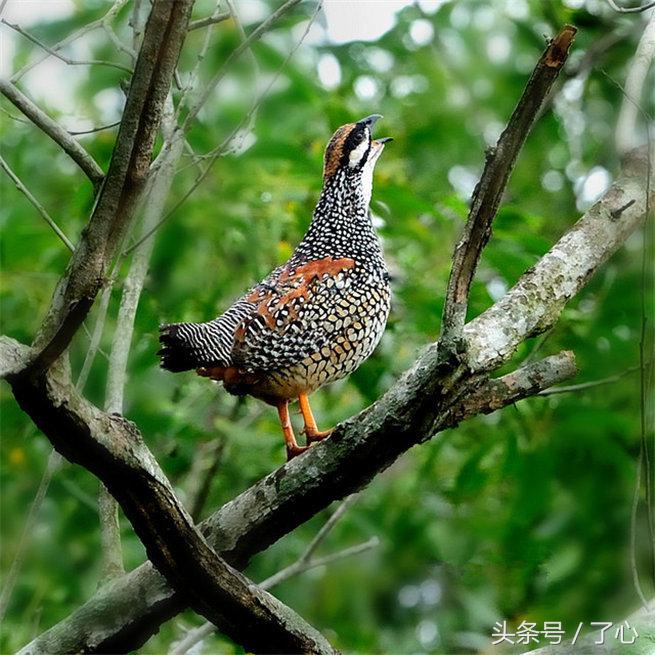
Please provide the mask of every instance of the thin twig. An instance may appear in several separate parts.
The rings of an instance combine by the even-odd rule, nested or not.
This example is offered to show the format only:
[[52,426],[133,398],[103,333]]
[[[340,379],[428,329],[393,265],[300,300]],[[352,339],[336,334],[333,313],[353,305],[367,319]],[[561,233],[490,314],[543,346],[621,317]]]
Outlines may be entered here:
[[0,21],[43,49],[51,55],[59,59],[68,65],[101,65],[116,68],[131,74],[134,73],[132,69],[121,64],[105,60],[78,60],[72,59],[62,54],[57,50],[53,49],[25,30],[18,25],[10,22],[5,19],[0,19]]
[[[211,29],[206,32],[203,43],[197,55],[195,64],[189,75],[187,83],[183,88],[180,97],[178,101],[173,120],[177,124],[180,113],[183,107],[186,106],[187,98],[190,91],[194,86],[198,80],[199,70],[202,62],[205,58],[211,42],[213,31]],[[218,15],[220,0],[217,0],[213,15]]]
[[374,548],[378,546],[380,542],[378,538],[374,536],[367,541],[346,548],[331,554],[318,558],[311,558],[301,563],[297,562],[280,571],[262,582],[259,587],[267,590],[300,574],[312,569],[329,564],[347,557],[361,553]]
[[23,124],[28,125],[30,124],[30,121],[25,118],[15,115],[10,112],[3,107],[0,106],[0,111],[1,111],[8,117],[12,120]]
[[80,393],[84,390],[93,362],[98,351],[103,332],[108,308],[113,286],[114,275],[112,275],[105,285],[99,301],[96,318],[93,330],[90,337],[90,343],[80,372],[76,384],[76,388]]
[[4,79],[0,79],[0,92],[9,100],[34,124],[44,132],[64,150],[83,171],[97,189],[104,177],[104,172],[93,158],[63,127],[44,112],[12,83]]
[[445,361],[456,359],[463,350],[462,336],[467,312],[470,287],[482,252],[491,235],[491,226],[519,152],[528,135],[545,100],[566,60],[576,29],[567,25],[550,42],[537,64],[505,129],[499,138],[495,148],[488,151],[483,172],[474,192],[471,207],[464,232],[454,251],[453,262],[444,305],[440,343],[440,356]]
[[36,493],[35,497],[30,506],[10,569],[4,579],[2,589],[0,593],[0,622],[2,622],[25,557],[28,542],[33,532],[34,525],[37,518],[53,476],[62,463],[63,457],[52,448],[49,456]]
[[15,83],[21,79],[24,75],[50,56],[57,53],[63,48],[90,32],[94,30],[102,27],[105,22],[113,19],[126,4],[130,0],[116,0],[109,9],[102,17],[83,26],[54,45],[49,47],[49,51],[27,64],[11,77],[11,82]]
[[320,545],[356,499],[356,494],[352,494],[345,499],[341,503],[322,527],[309,545],[299,561],[304,562],[309,560]]
[[67,130],[71,136],[76,136],[90,134],[102,131],[113,128],[120,125],[121,120],[115,122],[86,130],[82,130],[76,131]]
[[[248,47],[248,57],[252,66],[254,74],[254,80],[250,85],[253,90],[254,96],[253,101],[257,96],[256,89],[260,86],[261,69],[251,44]],[[225,0],[227,6],[232,15],[238,33],[242,43],[246,43],[248,38],[236,6],[231,0]]]
[[134,63],[136,59],[136,52],[131,48],[123,43],[114,30],[108,20],[103,19],[102,23],[102,27],[118,51],[128,55]]
[[582,391],[591,388],[613,383],[634,372],[639,370],[641,366],[633,366],[619,373],[600,379],[572,385],[553,387],[541,391],[536,395],[545,396]]
[[146,18],[143,9],[141,0],[134,0],[130,16],[128,23],[132,30],[132,46],[134,51],[137,52],[140,44],[140,38],[143,33]]
[[12,181],[18,190],[22,192],[50,227],[71,252],[74,252],[74,247],[72,243],[50,216],[46,210],[27,188],[9,166],[5,160],[0,155],[0,166],[6,173]]
[[214,25],[227,20],[231,18],[232,14],[228,11],[216,14],[212,14],[211,16],[205,18],[192,21],[189,25],[188,31],[192,31],[198,29],[212,25]]
[[72,480],[62,477],[57,482],[73,497],[79,501],[84,506],[89,509],[93,515],[98,515],[98,508],[97,499],[83,489]]
[[186,117],[181,129],[187,131],[191,122],[197,115],[218,84],[227,73],[233,61],[271,29],[279,19],[302,0],[287,0],[284,4],[271,14],[256,28],[251,32],[245,41],[244,41],[231,52],[219,70],[208,83],[199,98],[190,110]]

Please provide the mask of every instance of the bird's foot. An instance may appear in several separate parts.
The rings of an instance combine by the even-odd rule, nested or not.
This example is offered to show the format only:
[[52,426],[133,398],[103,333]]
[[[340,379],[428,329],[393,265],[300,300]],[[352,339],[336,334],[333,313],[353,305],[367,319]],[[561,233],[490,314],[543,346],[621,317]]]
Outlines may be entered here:
[[310,446],[304,446],[288,444],[286,446],[287,457],[287,461],[291,461],[290,460],[306,451]]
[[306,427],[302,430],[306,437],[308,443],[320,441],[328,437],[334,432],[334,428],[326,430],[322,430],[313,429]]

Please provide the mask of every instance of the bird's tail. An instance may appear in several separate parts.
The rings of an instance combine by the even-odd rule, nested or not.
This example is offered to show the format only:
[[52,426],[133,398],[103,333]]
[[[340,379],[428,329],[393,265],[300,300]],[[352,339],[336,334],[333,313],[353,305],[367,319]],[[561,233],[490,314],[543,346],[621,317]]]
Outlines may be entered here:
[[211,321],[203,323],[181,323],[161,325],[159,339],[162,346],[158,353],[161,359],[161,367],[174,372],[190,370],[205,367],[226,367],[231,365],[232,358],[231,354],[237,329],[242,320],[251,314],[253,310],[252,304],[243,300],[238,300],[225,313]]
[[173,372],[178,372],[190,370],[215,364],[216,355],[211,352],[211,343],[206,324],[192,323],[178,323],[160,326],[159,340],[162,348],[157,353],[160,358],[161,367]]

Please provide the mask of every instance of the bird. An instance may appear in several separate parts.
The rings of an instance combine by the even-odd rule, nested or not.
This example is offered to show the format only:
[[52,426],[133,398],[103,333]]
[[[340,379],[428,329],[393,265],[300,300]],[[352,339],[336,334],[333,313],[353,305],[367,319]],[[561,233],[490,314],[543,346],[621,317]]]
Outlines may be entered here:
[[[339,127],[328,142],[324,155],[322,188],[307,231],[289,259],[241,296],[220,316],[204,323],[173,323],[160,325],[160,366],[171,372],[195,370],[197,374],[222,383],[227,392],[236,395],[249,395],[276,407],[284,438],[288,460],[304,452],[313,443],[329,436],[333,430],[319,430],[310,407],[309,396],[320,387],[349,375],[373,352],[384,332],[390,309],[390,278],[370,210],[374,168],[385,146],[392,137],[373,139],[372,128],[382,116],[375,114]],[[289,403],[298,399],[307,445],[298,445],[289,416]]]

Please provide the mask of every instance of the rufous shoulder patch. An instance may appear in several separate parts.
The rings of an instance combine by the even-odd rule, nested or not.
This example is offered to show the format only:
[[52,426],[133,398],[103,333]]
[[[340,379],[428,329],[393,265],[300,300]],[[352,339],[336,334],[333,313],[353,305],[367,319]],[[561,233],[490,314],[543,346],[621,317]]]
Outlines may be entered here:
[[[356,264],[355,260],[348,258],[340,258],[326,257],[319,260],[311,261],[294,268],[284,267],[276,281],[277,287],[263,289],[260,287],[253,290],[246,298],[250,302],[257,305],[256,313],[264,318],[269,329],[276,329],[276,316],[282,308],[287,308],[289,318],[293,319],[297,318],[297,313],[292,306],[292,300],[302,297],[306,302],[309,298],[311,283],[326,276],[336,277],[341,272],[352,269]],[[237,342],[241,342],[245,336],[245,329],[241,325],[237,330],[236,338]],[[276,292],[281,294],[275,300]]]

